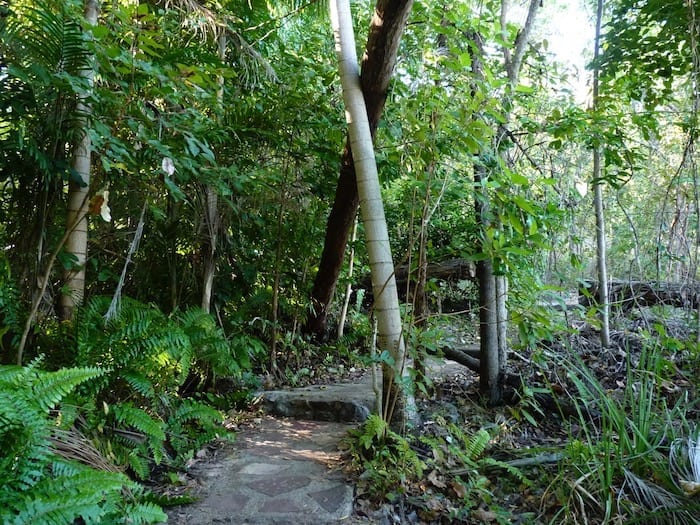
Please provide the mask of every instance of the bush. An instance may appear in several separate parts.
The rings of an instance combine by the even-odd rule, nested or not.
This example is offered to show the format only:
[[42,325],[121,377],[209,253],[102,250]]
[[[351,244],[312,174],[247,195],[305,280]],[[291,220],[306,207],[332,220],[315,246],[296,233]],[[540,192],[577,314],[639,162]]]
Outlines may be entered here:
[[163,521],[166,517],[159,507],[146,501],[143,488],[119,472],[99,471],[73,460],[65,459],[57,454],[53,444],[61,417],[61,402],[78,384],[96,380],[104,375],[104,370],[93,367],[69,368],[50,373],[40,370],[37,361],[26,367],[0,366],[0,485],[4,488],[0,492],[0,522],[8,524],[70,524],[81,518],[86,523],[152,523]]
[[116,316],[106,322],[103,315],[108,305],[108,298],[96,298],[82,310],[78,321],[76,362],[84,365],[105,367],[106,373],[80,388],[87,426],[100,441],[102,450],[118,463],[128,465],[139,478],[148,477],[152,463],[179,467],[205,443],[226,432],[222,425],[222,414],[203,402],[183,397],[181,388],[190,377],[204,378],[213,373],[238,377],[250,366],[247,348],[231,346],[209,315],[197,308],[168,318],[156,307],[125,298]]

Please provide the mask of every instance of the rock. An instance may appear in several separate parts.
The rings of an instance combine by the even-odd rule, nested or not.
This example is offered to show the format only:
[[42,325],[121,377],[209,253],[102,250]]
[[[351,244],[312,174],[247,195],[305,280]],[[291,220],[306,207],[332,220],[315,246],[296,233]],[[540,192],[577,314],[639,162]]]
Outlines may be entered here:
[[290,390],[265,391],[261,394],[265,410],[270,414],[296,418],[320,421],[353,422],[364,422],[371,412],[374,405],[374,396],[370,383],[366,382],[359,383],[344,383],[325,386],[313,386]]

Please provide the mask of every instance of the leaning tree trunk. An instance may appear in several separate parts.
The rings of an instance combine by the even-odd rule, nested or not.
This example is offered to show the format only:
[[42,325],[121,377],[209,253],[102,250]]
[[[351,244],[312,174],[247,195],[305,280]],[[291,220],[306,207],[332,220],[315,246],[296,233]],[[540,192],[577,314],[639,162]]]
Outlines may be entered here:
[[[323,249],[311,296],[313,311],[306,324],[304,331],[317,337],[323,337],[326,332],[327,317],[343,262],[344,255],[349,236],[359,205],[355,168],[349,140],[343,150],[340,172],[334,201],[327,223]],[[378,0],[372,20],[362,64],[361,86],[364,97],[370,130],[373,137],[383,110],[398,51],[401,36],[414,0]]]
[[405,393],[399,381],[405,369],[405,351],[392,256],[373,147],[373,141],[360,82],[349,0],[336,0],[331,2],[331,18],[333,26],[349,134],[356,174],[361,215],[365,229],[365,235],[375,301],[374,309],[377,320],[377,343],[379,351],[388,350],[393,360],[393,365],[383,364],[383,417],[396,423],[405,421]]
[[[73,320],[75,308],[81,304],[84,296],[85,286],[85,266],[87,258],[88,224],[87,218],[88,204],[88,195],[90,187],[91,153],[91,139],[87,128],[88,124],[88,117],[91,113],[91,109],[87,100],[88,94],[80,96],[76,109],[83,127],[81,138],[75,146],[72,167],[79,180],[71,180],[69,184],[66,224],[66,229],[70,231],[64,247],[65,252],[75,257],[73,266],[64,272],[65,292],[60,295],[58,313],[61,320]],[[88,24],[93,26],[97,25],[98,15],[98,9],[97,0],[85,0],[85,18]],[[92,86],[94,78],[94,68],[86,67],[80,74],[85,78],[88,89]]]
[[[595,146],[593,153],[593,177],[594,201],[596,224],[597,260],[598,280],[600,284],[599,296],[601,331],[600,335],[601,345],[605,348],[610,347],[609,316],[610,307],[608,296],[607,257],[607,247],[605,227],[602,179],[601,150],[600,146]],[[593,111],[598,110],[599,84],[599,68],[597,61],[600,51],[601,29],[603,6],[603,0],[598,0],[596,20],[592,98]]]

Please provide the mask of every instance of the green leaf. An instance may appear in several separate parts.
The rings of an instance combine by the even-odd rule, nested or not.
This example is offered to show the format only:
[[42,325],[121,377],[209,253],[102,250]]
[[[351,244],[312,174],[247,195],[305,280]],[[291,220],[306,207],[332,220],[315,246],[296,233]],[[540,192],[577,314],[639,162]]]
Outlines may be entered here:
[[511,181],[515,184],[523,186],[527,186],[529,183],[529,179],[523,175],[517,172],[510,172],[509,176],[510,176]]

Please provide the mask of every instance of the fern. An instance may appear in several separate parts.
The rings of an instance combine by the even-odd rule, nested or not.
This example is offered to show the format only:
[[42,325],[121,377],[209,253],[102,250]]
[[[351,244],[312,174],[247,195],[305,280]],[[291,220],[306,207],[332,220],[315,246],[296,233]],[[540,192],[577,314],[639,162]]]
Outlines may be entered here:
[[58,403],[78,385],[92,379],[96,379],[105,373],[105,370],[95,367],[85,367],[81,368],[66,368],[50,373],[37,373],[33,382],[32,380],[32,393],[40,408],[47,411]]
[[145,410],[134,406],[129,403],[121,403],[112,407],[115,421],[121,429],[136,429],[140,434],[129,434],[115,430],[116,434],[125,442],[127,454],[126,461],[139,478],[145,479],[150,471],[149,464],[151,460],[156,464],[161,464],[167,457],[165,446],[166,435],[164,422],[156,419]]
[[174,411],[168,420],[168,437],[169,443],[178,453],[178,460],[182,459],[197,451],[201,446],[215,438],[224,431],[222,426],[223,418],[220,412],[200,402],[193,400],[182,400],[180,404]]
[[150,440],[154,440],[162,442],[165,440],[165,435],[162,422],[156,420],[144,410],[133,406],[129,403],[123,403],[114,406],[112,409],[114,412],[116,421],[126,427],[133,427],[144,433]]
[[[155,505],[143,503],[143,489],[120,473],[95,470],[85,465],[59,457],[52,448],[52,432],[57,423],[49,411],[52,407],[60,409],[60,401],[81,383],[100,377],[105,372],[96,368],[78,368],[47,372],[39,369],[39,360],[25,367],[0,366],[0,472],[0,523],[15,524],[27,524],[32,523],[66,525],[80,520],[85,523],[124,522],[126,516],[132,517],[131,510],[136,513],[135,521],[139,523],[153,523],[165,520],[165,516]],[[125,502],[124,494],[132,494],[132,498]]]
[[486,457],[481,459],[479,463],[484,466],[497,468],[505,470],[509,474],[523,484],[527,486],[532,486],[532,481],[524,475],[520,469],[506,462],[489,457]]
[[145,503],[137,503],[129,504],[124,507],[124,517],[128,517],[124,521],[132,525],[139,525],[144,524],[157,523],[165,521],[167,517],[159,506],[153,503],[147,502]]
[[479,459],[486,449],[491,439],[490,435],[486,430],[482,428],[475,434],[471,436],[463,436],[462,440],[464,447],[463,454],[469,459],[473,461]]
[[110,367],[111,371],[105,381],[92,384],[92,394],[100,394],[108,401],[117,401],[122,397],[127,397],[127,392],[114,391],[114,387],[122,377],[141,395],[151,400],[161,394],[174,395],[186,378],[190,368],[192,352],[190,343],[183,331],[154,306],[145,305],[124,297],[119,314],[106,323],[102,317],[109,304],[109,297],[99,297],[92,300],[81,312],[78,325],[78,362],[88,364],[99,364]]
[[175,319],[189,339],[192,348],[194,352],[194,358],[201,371],[206,374],[209,369],[218,376],[229,376],[240,377],[241,372],[250,368],[250,356],[258,351],[256,340],[242,336],[236,336],[229,341],[222,330],[216,323],[213,317],[199,308],[192,308],[177,315]]
[[222,433],[221,413],[199,402],[180,398],[183,385],[194,373],[204,378],[211,374],[240,375],[243,366],[250,366],[245,352],[245,359],[241,359],[211,316],[196,308],[168,317],[153,305],[148,305],[123,297],[120,310],[106,323],[103,316],[109,305],[109,297],[96,297],[80,311],[77,330],[78,362],[109,367],[108,373],[80,389],[88,405],[106,410],[93,410],[87,418],[90,427],[101,440],[103,453],[128,466],[140,478],[147,476],[151,464],[180,465],[199,447]]
[[220,423],[224,421],[220,412],[202,403],[192,400],[183,400],[178,408],[174,412],[171,417],[171,421],[178,421],[180,424],[188,421],[199,421],[206,422],[209,424]]
[[137,392],[145,399],[155,399],[156,395],[154,386],[150,379],[141,373],[133,370],[127,370],[122,373],[123,379]]

